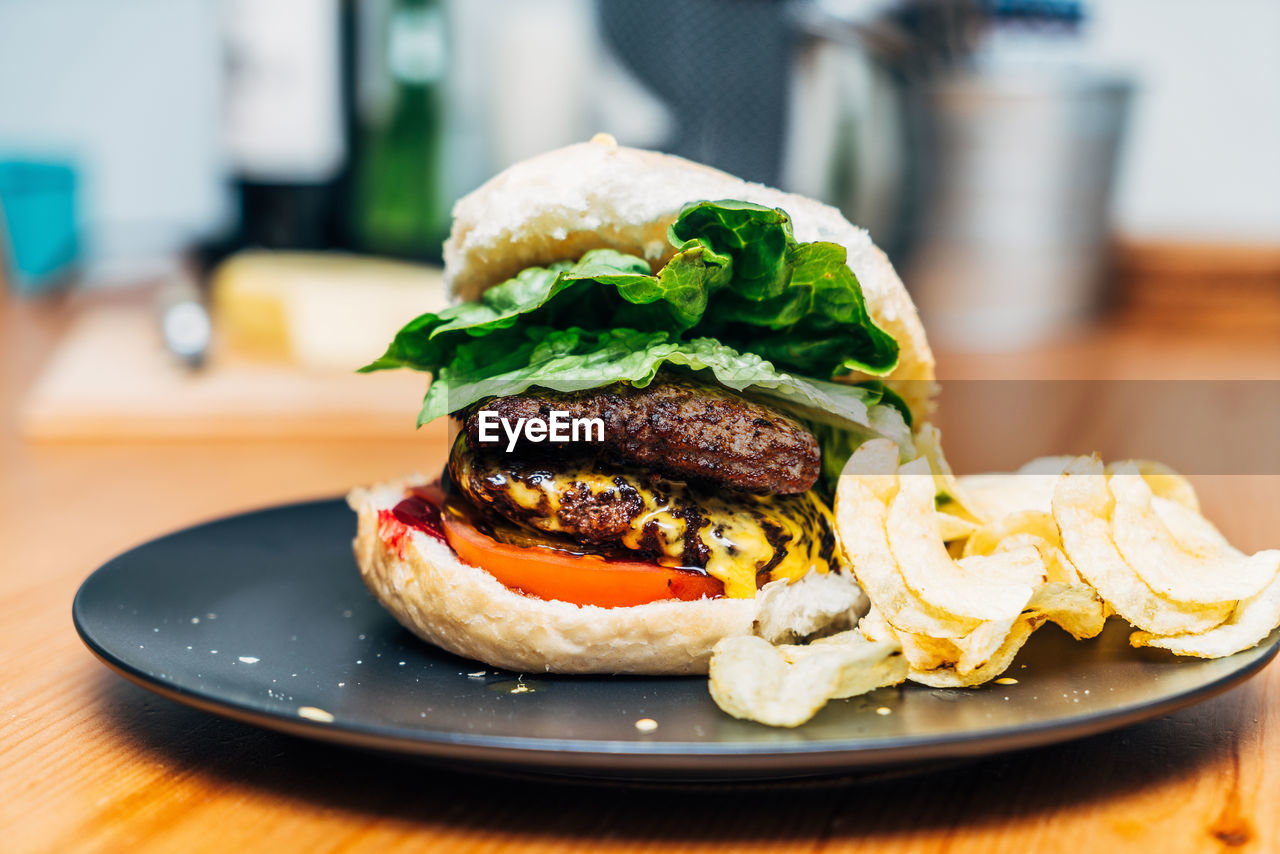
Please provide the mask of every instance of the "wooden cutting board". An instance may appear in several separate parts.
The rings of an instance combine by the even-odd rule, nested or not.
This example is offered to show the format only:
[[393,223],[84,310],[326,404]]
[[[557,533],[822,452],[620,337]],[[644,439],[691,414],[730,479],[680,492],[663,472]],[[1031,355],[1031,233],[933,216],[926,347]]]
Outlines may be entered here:
[[214,346],[207,365],[197,372],[184,367],[165,350],[153,313],[137,305],[94,308],[76,321],[21,405],[18,419],[24,436],[37,440],[222,438],[337,438],[353,436],[408,436],[413,434],[416,414],[428,381],[425,375],[404,371],[360,375],[350,371],[307,370],[291,364],[238,357]]

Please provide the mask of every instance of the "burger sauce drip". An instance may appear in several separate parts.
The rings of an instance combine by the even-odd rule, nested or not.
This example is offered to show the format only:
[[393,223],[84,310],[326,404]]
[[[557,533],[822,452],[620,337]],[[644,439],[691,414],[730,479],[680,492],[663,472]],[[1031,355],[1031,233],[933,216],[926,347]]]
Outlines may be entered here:
[[379,510],[379,537],[403,559],[406,553],[406,547],[410,529],[420,531],[440,541],[445,542],[440,507],[443,495],[437,484],[425,487],[415,487],[410,490],[411,494],[389,510]]

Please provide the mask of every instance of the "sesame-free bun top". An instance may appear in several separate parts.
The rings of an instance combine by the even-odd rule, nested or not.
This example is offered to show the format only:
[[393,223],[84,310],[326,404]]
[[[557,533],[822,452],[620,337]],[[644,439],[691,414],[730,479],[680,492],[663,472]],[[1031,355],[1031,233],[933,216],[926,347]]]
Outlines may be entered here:
[[444,246],[445,280],[456,299],[470,300],[525,268],[576,259],[591,249],[609,248],[646,258],[656,271],[675,253],[666,231],[686,203],[704,200],[741,200],[783,209],[790,215],[796,239],[802,242],[827,241],[843,245],[848,252],[848,264],[860,282],[871,317],[900,343],[900,361],[890,380],[918,416],[926,416],[933,390],[934,361],[915,307],[887,257],[873,244],[866,231],[850,224],[835,207],[759,184],[675,156],[621,146],[602,133],[589,142],[572,145],[514,164],[456,203],[452,231]]

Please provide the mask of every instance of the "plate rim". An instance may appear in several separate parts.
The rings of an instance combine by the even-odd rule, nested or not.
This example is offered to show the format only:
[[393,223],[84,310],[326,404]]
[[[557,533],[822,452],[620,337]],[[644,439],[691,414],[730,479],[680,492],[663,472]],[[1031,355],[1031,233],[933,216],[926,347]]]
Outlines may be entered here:
[[[855,745],[851,739],[828,739],[778,743],[744,741],[728,747],[715,742],[645,741],[553,738],[414,730],[371,724],[326,723],[230,701],[215,694],[169,683],[130,664],[100,643],[86,625],[84,595],[87,587],[133,553],[158,542],[245,517],[346,503],[344,496],[274,504],[226,514],[154,537],[113,556],[84,578],[76,590],[71,609],[75,631],[88,650],[112,672],[161,697],[207,713],[299,737],[393,754],[463,762],[480,766],[535,769],[547,773],[577,775],[607,771],[687,778],[692,771],[727,777],[742,771],[764,772],[768,777],[809,776],[837,771],[979,757],[1066,742],[1150,720],[1208,700],[1241,685],[1265,668],[1280,652],[1280,628],[1246,653],[1267,645],[1251,661],[1193,690],[1148,702],[1138,702],[1100,712],[1082,713],[1045,721],[972,732],[885,738],[873,746]],[[698,768],[699,763],[716,760],[715,769]]]

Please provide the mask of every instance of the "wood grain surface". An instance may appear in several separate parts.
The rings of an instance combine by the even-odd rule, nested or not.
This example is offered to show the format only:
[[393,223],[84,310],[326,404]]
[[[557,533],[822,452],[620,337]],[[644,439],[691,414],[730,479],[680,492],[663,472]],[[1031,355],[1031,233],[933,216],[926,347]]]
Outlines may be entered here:
[[363,375],[347,370],[303,370],[288,361],[237,357],[217,348],[201,371],[191,371],[165,350],[155,314],[129,304],[84,311],[70,328],[17,409],[21,435],[39,441],[123,439],[133,440],[292,439],[340,438],[349,436],[403,438],[405,411],[425,388],[424,376],[407,371]]
[[[898,778],[736,787],[636,787],[484,778],[304,741],[227,721],[158,698],[105,670],[80,643],[71,625],[70,603],[79,581],[104,560],[155,535],[214,516],[282,501],[341,493],[351,485],[439,465],[445,448],[442,429],[409,430],[416,401],[406,401],[406,433],[399,439],[28,443],[17,436],[15,407],[77,310],[74,302],[20,305],[0,302],[0,852],[552,851],[945,852],[1280,851],[1280,666],[1209,702],[1149,723],[1068,744]],[[1280,334],[1199,338],[1146,328],[1098,330],[1018,355],[943,357],[943,375],[953,378],[1199,377],[1280,379]],[[1280,478],[1272,471],[1195,477],[1209,515],[1243,548],[1280,545]],[[970,435],[955,385],[944,389],[943,428],[959,469],[983,447],[982,437]],[[1124,432],[1123,395],[1100,395],[1090,408],[1092,421]],[[1257,448],[1275,449],[1275,425],[1256,437]]]

